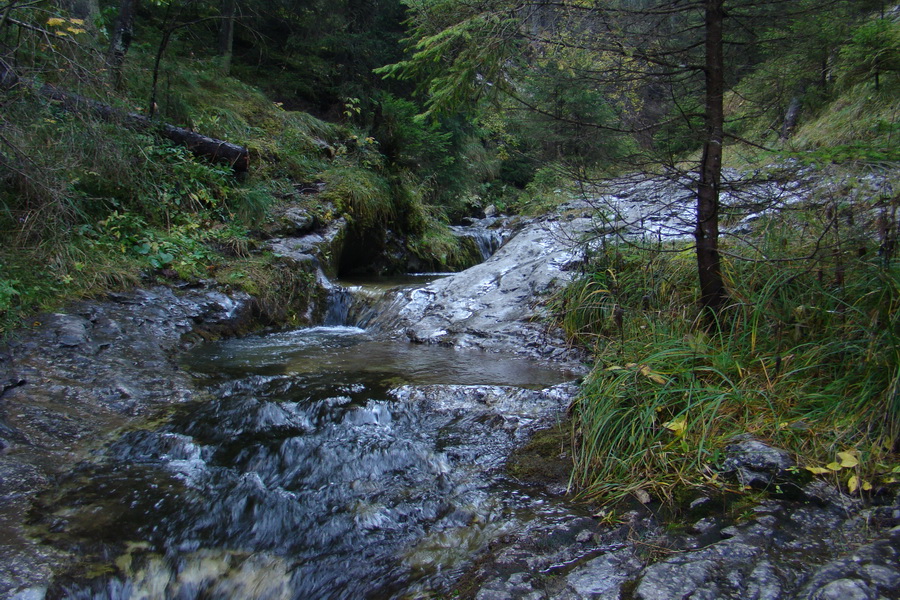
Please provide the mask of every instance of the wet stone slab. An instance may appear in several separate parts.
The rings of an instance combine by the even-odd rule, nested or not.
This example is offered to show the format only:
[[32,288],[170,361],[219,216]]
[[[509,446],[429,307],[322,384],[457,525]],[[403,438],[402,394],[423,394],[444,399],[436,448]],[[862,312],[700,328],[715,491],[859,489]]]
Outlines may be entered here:
[[0,597],[16,589],[40,598],[54,567],[67,561],[67,553],[37,543],[24,529],[34,494],[52,484],[57,473],[76,463],[110,432],[159,407],[189,401],[193,396],[189,377],[176,369],[171,357],[182,348],[210,336],[231,335],[248,327],[252,318],[248,295],[228,295],[212,288],[177,291],[163,287],[110,295],[109,300],[73,303],[68,312],[37,316],[30,330],[18,332],[0,353],[0,480]]
[[875,600],[900,598],[900,497],[894,498],[887,505],[865,508],[817,480],[804,488],[804,500],[770,500],[759,506],[754,519],[742,524],[706,516],[684,533],[666,533],[651,513],[645,511],[626,513],[626,523],[610,526],[570,521],[573,540],[557,547],[549,540],[566,526],[549,528],[538,526],[495,547],[463,580],[462,597],[481,599],[533,598],[543,600],[668,600],[675,598],[719,600],[816,600],[859,599]]

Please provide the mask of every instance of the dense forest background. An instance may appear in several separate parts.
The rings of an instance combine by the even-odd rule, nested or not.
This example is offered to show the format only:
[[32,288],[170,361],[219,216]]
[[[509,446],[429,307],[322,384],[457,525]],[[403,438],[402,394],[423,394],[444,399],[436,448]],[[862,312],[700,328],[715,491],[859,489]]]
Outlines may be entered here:
[[[695,459],[716,430],[711,414],[737,418],[738,406],[782,407],[756,426],[810,444],[803,415],[846,410],[833,399],[850,395],[855,421],[824,420],[814,431],[833,431],[816,455],[857,446],[880,457],[893,451],[898,414],[898,288],[893,265],[898,197],[890,183],[896,174],[900,61],[900,10],[885,0],[520,1],[398,0],[119,0],[10,0],[0,7],[0,333],[6,334],[30,316],[64,301],[146,281],[210,279],[285,303],[312,283],[306,274],[287,273],[271,253],[258,251],[267,226],[288,206],[300,209],[317,228],[344,216],[360,252],[348,250],[339,270],[347,273],[461,269],[473,259],[447,226],[492,207],[506,213],[540,214],[587,185],[625,174],[692,178],[700,193],[698,224],[704,224],[703,187],[716,190],[705,206],[727,222],[717,203],[723,166],[766,181],[808,178],[811,170],[840,182],[819,193],[811,215],[777,221],[751,246],[709,247],[720,287],[698,292],[681,248],[627,248],[597,255],[560,303],[560,318],[574,340],[597,352],[599,369],[632,364],[591,380],[595,394],[622,402],[579,430],[586,440],[577,478],[586,489],[614,468],[596,463],[598,443],[641,457],[614,467],[627,473],[680,472],[643,462],[648,439],[674,434],[685,445],[688,408],[701,387],[710,403]],[[649,314],[693,323],[685,308],[699,301],[716,309],[717,328],[731,333],[727,347],[690,328],[668,328],[665,339],[682,344],[658,368],[628,355],[661,348],[661,319],[648,323],[626,315]],[[193,153],[162,132],[165,124],[247,149],[250,167]],[[609,440],[619,421],[604,420],[603,433],[584,434],[609,415],[634,422],[629,398],[649,395],[658,403],[644,433]],[[807,379],[776,391],[773,386],[806,359]],[[715,347],[718,362],[698,378],[696,353]],[[817,337],[851,343],[850,347],[791,346]],[[826,394],[808,385],[854,376]],[[697,248],[718,237],[718,229],[698,232]],[[842,368],[850,359],[872,366],[855,374]],[[654,385],[692,374],[662,394]]]

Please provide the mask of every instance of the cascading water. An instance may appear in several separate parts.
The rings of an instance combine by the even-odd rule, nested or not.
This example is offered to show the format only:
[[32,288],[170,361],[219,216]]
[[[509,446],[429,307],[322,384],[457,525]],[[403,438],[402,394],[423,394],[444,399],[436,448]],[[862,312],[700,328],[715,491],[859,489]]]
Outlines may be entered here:
[[403,289],[419,287],[431,281],[449,275],[446,273],[427,273],[391,276],[387,277],[381,276],[359,277],[352,280],[343,280],[338,283],[333,283],[326,280],[324,274],[320,275],[323,285],[328,291],[327,303],[322,325],[327,326],[354,326],[365,327],[378,313],[378,307],[381,301]]
[[473,240],[481,255],[481,260],[486,260],[496,252],[502,245],[505,240],[504,234],[509,232],[507,230],[495,227],[497,220],[496,218],[487,218],[478,220],[472,220],[470,225],[450,227],[454,234],[460,237],[469,238]]
[[481,253],[482,259],[485,260],[495,253],[501,245],[503,240],[501,236],[496,230],[482,229],[481,228],[472,230],[472,236],[475,240]]
[[326,312],[323,319],[323,325],[328,326],[333,326],[346,325],[351,323],[351,309],[354,305],[354,295],[351,290],[338,286],[332,286],[328,294],[328,299]]
[[[183,365],[208,392],[208,401],[181,406],[156,422],[122,436],[63,479],[34,512],[32,527],[51,544],[84,557],[84,564],[58,579],[46,597],[106,599],[157,598],[303,598],[400,598],[447,589],[480,548],[537,510],[552,511],[550,504],[536,510],[534,500],[503,475],[501,467],[510,450],[541,420],[558,413],[570,398],[572,386],[560,383],[572,377],[552,366],[511,357],[377,339],[361,329],[340,324],[204,344],[185,355]],[[345,324],[350,311],[349,289],[337,288],[328,319]]]

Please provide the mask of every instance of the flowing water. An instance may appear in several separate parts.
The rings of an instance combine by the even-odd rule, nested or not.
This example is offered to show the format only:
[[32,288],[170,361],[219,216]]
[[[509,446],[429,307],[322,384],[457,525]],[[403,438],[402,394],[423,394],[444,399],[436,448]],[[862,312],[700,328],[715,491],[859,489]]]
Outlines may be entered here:
[[536,424],[556,414],[569,398],[571,375],[549,365],[504,356],[378,339],[357,327],[333,326],[247,337],[199,346],[183,357],[183,366],[208,393],[206,400],[180,406],[140,429],[126,432],[60,481],[55,492],[44,496],[33,513],[32,528],[50,544],[83,557],[84,563],[56,581],[47,598],[256,598],[265,599],[410,598],[444,591],[489,541],[535,517],[551,518],[562,508],[520,487],[502,473],[505,457]]
[[482,260],[486,260],[498,250],[504,241],[504,231],[500,228],[492,227],[497,223],[498,219],[494,218],[484,218],[486,219],[474,220],[468,225],[462,226],[451,226],[451,230],[461,237],[467,237],[473,240],[480,253]]

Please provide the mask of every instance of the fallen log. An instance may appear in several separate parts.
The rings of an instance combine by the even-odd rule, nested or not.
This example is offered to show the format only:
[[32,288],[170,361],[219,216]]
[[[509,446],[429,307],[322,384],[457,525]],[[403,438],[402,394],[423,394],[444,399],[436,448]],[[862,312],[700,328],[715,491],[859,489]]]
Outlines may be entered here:
[[184,146],[195,154],[217,162],[227,162],[237,174],[247,172],[249,168],[249,154],[247,148],[221,140],[202,135],[187,129],[152,120],[146,116],[137,113],[124,111],[103,103],[44,84],[38,93],[62,106],[66,110],[72,112],[81,112],[87,110],[104,120],[121,123],[125,126],[134,130],[151,131],[177,144]]
[[[249,171],[249,153],[246,147],[199,134],[187,129],[156,121],[137,113],[125,111],[86,97],[59,89],[48,84],[44,84],[37,90],[38,94],[56,103],[68,112],[89,112],[101,119],[117,123],[134,130],[151,132],[185,147],[193,153],[213,161],[229,164],[236,174],[241,175]],[[0,60],[0,89],[10,89],[18,85],[28,85],[28,82],[17,75]]]

